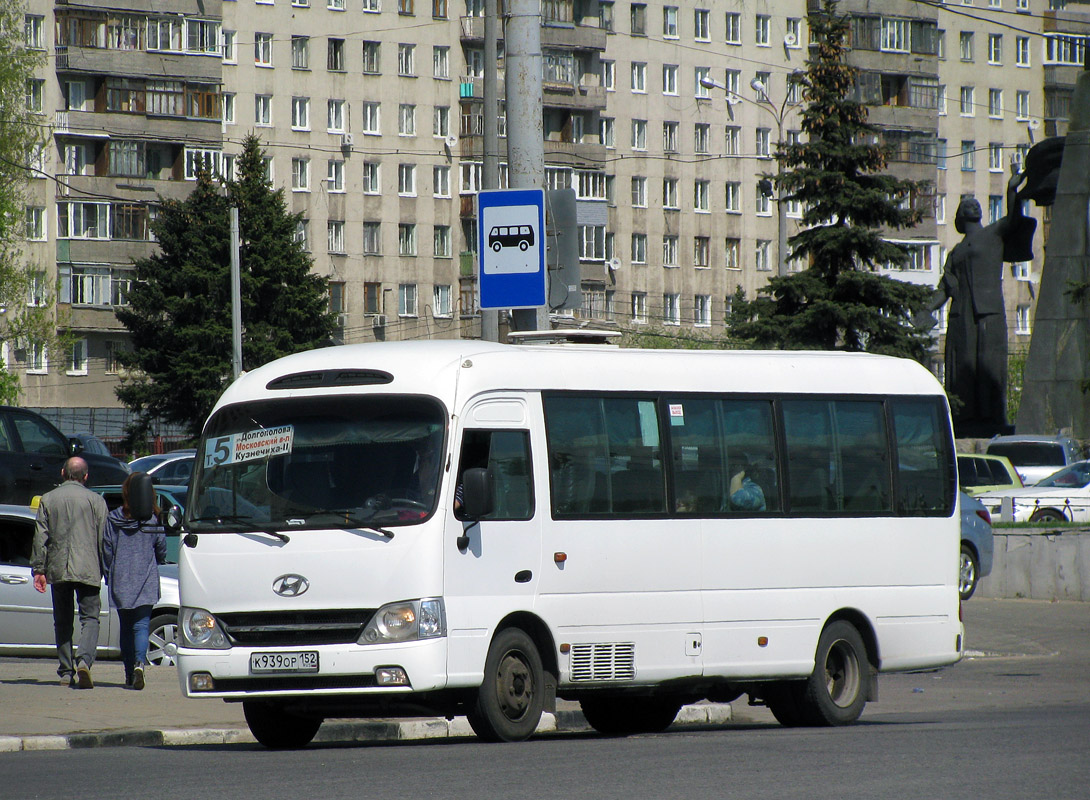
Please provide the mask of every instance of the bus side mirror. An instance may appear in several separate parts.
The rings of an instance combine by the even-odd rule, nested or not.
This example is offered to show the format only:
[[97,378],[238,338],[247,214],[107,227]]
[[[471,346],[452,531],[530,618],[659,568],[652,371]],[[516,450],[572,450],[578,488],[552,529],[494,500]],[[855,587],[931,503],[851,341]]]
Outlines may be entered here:
[[479,520],[492,512],[494,507],[493,486],[492,477],[489,470],[484,468],[470,468],[463,473],[462,482],[462,517],[471,520]]
[[154,512],[154,490],[151,476],[146,473],[140,472],[133,474],[130,479],[129,490],[129,510],[133,518],[140,521],[145,521],[151,518]]

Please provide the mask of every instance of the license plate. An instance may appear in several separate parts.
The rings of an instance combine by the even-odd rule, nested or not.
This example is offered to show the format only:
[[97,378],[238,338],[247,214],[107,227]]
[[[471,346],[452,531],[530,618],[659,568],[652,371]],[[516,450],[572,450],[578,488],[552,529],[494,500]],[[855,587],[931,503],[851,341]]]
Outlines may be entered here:
[[318,651],[292,651],[290,652],[260,652],[251,654],[250,663],[250,673],[311,673],[318,672]]

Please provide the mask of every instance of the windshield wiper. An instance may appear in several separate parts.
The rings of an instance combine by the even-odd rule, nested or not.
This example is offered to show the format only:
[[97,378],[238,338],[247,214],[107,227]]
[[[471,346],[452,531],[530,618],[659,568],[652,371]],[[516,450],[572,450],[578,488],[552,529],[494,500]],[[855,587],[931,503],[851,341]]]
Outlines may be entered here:
[[283,533],[266,527],[260,527],[244,524],[253,521],[253,517],[249,515],[231,514],[215,514],[190,518],[189,522],[208,522],[231,523],[239,528],[236,532],[259,532],[264,533],[285,543],[290,543],[290,537]]
[[357,515],[355,509],[324,509],[311,514],[307,521],[312,521],[315,517],[330,516],[341,522],[340,526],[347,529],[358,528],[378,533],[388,539],[394,538],[395,534],[390,530],[371,524]]

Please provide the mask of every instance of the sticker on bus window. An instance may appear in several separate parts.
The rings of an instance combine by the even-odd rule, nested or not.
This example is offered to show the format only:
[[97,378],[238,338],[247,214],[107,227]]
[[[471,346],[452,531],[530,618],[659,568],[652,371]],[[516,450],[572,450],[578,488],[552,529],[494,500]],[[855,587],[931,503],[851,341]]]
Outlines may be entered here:
[[213,438],[206,441],[204,460],[204,468],[212,468],[229,464],[290,453],[292,449],[294,433],[294,426],[288,425],[274,428],[262,429]]
[[684,413],[683,404],[669,404],[669,414],[671,426],[684,426]]

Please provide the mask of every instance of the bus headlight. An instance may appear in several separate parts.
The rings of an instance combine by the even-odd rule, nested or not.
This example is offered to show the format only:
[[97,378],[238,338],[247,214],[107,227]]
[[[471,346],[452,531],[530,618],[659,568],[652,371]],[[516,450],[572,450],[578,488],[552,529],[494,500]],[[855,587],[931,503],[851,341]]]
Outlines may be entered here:
[[179,630],[182,646],[186,647],[204,649],[229,649],[231,645],[226,635],[213,615],[204,609],[194,608],[182,608],[179,617]]
[[389,604],[378,609],[359,637],[358,643],[365,644],[400,642],[445,636],[445,620],[443,598],[425,598],[422,599]]

